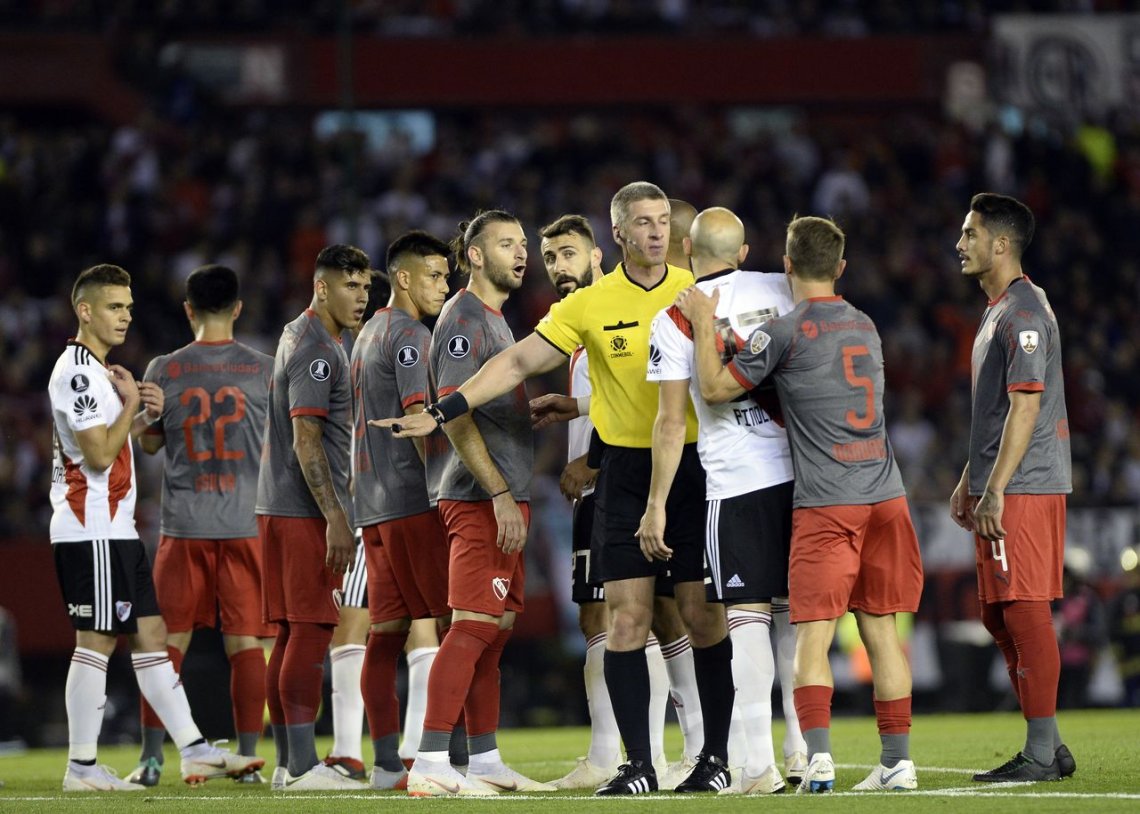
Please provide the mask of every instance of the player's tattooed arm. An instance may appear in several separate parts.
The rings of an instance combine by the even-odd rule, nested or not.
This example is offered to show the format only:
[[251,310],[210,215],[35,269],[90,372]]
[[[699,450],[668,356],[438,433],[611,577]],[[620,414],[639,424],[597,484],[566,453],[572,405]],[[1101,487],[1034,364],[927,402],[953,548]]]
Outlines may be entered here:
[[327,523],[327,543],[326,566],[338,574],[350,568],[355,551],[354,536],[348,524],[347,516],[334,488],[330,467],[321,441],[323,433],[323,420],[310,416],[298,416],[293,418],[294,442],[293,446],[303,475],[311,493]]
[[496,544],[506,555],[521,550],[526,542],[527,528],[520,509],[511,494],[506,480],[491,458],[483,438],[470,414],[467,414],[444,424],[445,432],[463,463],[491,497],[498,526]]

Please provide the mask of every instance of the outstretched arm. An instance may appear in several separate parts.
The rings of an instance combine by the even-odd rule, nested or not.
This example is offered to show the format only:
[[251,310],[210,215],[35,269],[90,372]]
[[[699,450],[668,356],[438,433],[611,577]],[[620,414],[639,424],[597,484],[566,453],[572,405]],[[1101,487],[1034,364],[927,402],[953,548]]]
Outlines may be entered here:
[[[461,398],[454,393],[443,400],[450,406],[466,404],[466,408],[459,411],[461,415],[511,390],[524,380],[555,368],[568,357],[537,334],[532,334],[491,358],[477,373],[461,385],[457,392]],[[431,411],[418,416],[369,420],[369,425],[392,428],[396,437],[427,436],[441,423]],[[445,410],[444,422],[457,417]]]

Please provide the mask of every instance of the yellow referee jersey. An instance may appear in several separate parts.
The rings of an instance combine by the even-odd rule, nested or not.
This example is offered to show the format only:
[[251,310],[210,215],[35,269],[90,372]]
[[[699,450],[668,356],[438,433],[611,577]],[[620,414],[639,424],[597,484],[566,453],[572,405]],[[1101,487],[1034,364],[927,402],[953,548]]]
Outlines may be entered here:
[[[629,279],[620,262],[614,271],[553,305],[534,331],[568,356],[580,345],[585,346],[589,361],[589,376],[592,388],[590,414],[602,440],[609,445],[637,448],[651,448],[652,428],[657,414],[659,385],[647,380],[650,326],[657,312],[673,304],[679,291],[694,283],[691,271],[670,265],[664,278],[649,290]],[[687,411],[686,444],[697,440],[697,421],[691,402]]]

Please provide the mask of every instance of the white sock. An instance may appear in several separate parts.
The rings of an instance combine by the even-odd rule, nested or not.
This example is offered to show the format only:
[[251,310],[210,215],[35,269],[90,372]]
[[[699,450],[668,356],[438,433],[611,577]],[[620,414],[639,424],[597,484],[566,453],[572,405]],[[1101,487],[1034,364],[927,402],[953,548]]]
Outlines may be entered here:
[[692,651],[687,635],[673,642],[661,646],[669,679],[671,697],[675,707],[682,732],[684,743],[684,756],[695,759],[703,747],[703,717],[697,687]]
[[361,687],[361,677],[366,647],[359,644],[346,644],[330,650],[332,692],[331,696],[334,736],[334,742],[330,755],[337,757],[343,757],[362,761],[362,732],[364,716],[364,705]]
[[426,713],[428,677],[439,647],[413,648],[406,656],[408,675],[408,693],[406,710],[403,727],[403,739],[399,749],[399,756],[403,759],[413,758],[417,754],[422,735],[424,718]]
[[175,672],[167,651],[143,653],[137,652],[132,654],[132,663],[140,691],[157,714],[176,746],[181,750],[203,737],[193,719],[180,676]]
[[669,696],[669,680],[661,648],[655,636],[651,635],[647,639],[646,656],[649,676],[650,692],[649,715],[649,733],[652,759],[656,764],[659,760],[665,760],[664,745],[664,726],[667,700]]
[[771,696],[775,670],[770,633],[772,614],[760,611],[730,609],[726,612],[733,649],[732,665],[734,681],[737,690],[735,706],[739,709],[747,746],[747,759],[744,765],[748,775],[757,776],[775,761],[772,733],[772,709]]
[[97,756],[97,746],[103,720],[106,701],[106,678],[108,657],[86,648],[76,647],[73,653],[66,681],[65,698],[69,737],[69,760],[95,760]]
[[741,706],[738,696],[734,703],[730,726],[728,745],[728,765],[734,773],[745,766],[747,762],[748,750]]
[[620,735],[604,676],[604,656],[607,637],[605,633],[600,633],[590,639],[587,645],[584,669],[584,680],[591,725],[591,736],[587,759],[596,766],[608,769],[620,763]]
[[794,685],[794,667],[796,628],[790,621],[789,607],[785,602],[772,602],[772,612],[775,642],[776,663],[780,682],[782,705],[786,727],[782,750],[785,758],[796,752],[807,752],[806,742],[803,737],[795,707],[793,691]]
[[481,770],[495,768],[502,765],[501,753],[497,747],[486,752],[476,754],[474,753],[470,754],[469,772],[477,773]]

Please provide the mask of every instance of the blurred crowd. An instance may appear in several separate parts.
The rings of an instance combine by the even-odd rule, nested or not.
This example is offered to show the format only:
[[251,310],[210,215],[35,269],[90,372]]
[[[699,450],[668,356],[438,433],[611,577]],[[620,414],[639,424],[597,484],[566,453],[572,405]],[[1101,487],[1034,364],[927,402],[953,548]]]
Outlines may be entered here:
[[346,22],[355,30],[389,36],[463,36],[579,34],[614,35],[637,33],[711,35],[727,33],[764,38],[799,36],[861,37],[873,34],[916,34],[984,31],[992,15],[1002,13],[1080,13],[1130,10],[1129,0],[925,0],[905,3],[889,0],[641,0],[230,0],[0,0],[0,23],[70,29],[113,29],[127,25],[178,31],[182,35],[220,31],[263,31],[268,28],[288,28],[327,32]]
[[252,343],[271,350],[281,327],[309,299],[313,258],[327,242],[356,242],[380,264],[388,241],[414,226],[448,237],[460,220],[482,207],[505,207],[520,216],[532,239],[531,275],[506,312],[520,337],[542,316],[553,296],[538,259],[536,228],[565,212],[584,212],[599,230],[610,267],[618,255],[608,240],[608,202],[614,190],[631,179],[647,178],[700,208],[715,204],[733,208],[748,226],[749,268],[779,270],[784,226],[793,213],[833,215],[850,237],[843,293],[878,322],[886,345],[889,428],[912,499],[943,501],[951,492],[966,451],[970,347],[985,300],[979,288],[960,276],[954,246],[972,192],[987,189],[1015,194],[1036,212],[1039,226],[1024,267],[1051,295],[1063,332],[1075,482],[1073,505],[1134,505],[1140,498],[1139,376],[1140,322],[1133,318],[1140,287],[1140,132],[1132,124],[1101,128],[1096,140],[1042,125],[972,131],[940,119],[910,115],[854,122],[793,117],[777,127],[746,127],[735,113],[695,106],[672,111],[517,114],[439,111],[432,148],[418,154],[399,130],[379,146],[348,130],[318,138],[311,113],[210,111],[184,121],[149,113],[133,124],[112,129],[96,123],[37,125],[11,118],[0,120],[0,349],[5,362],[0,377],[0,489],[4,492],[2,534],[39,533],[46,525],[51,426],[42,389],[61,344],[74,330],[68,290],[77,271],[96,262],[115,261],[133,274],[137,307],[131,338],[116,358],[140,374],[149,359],[189,339],[181,312],[182,284],[190,269],[207,262],[229,263],[244,275],[246,308],[239,326]]

